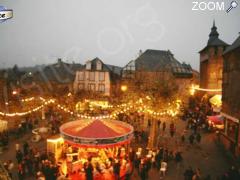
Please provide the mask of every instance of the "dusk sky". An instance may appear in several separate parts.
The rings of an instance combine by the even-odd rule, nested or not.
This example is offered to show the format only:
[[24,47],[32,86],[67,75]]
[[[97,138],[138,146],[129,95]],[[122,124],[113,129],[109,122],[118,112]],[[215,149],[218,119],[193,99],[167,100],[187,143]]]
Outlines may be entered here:
[[[144,50],[149,49],[170,50],[179,61],[184,61],[191,64],[193,68],[199,70],[199,56],[198,51],[205,47],[207,42],[214,18],[221,39],[230,44],[237,38],[240,30],[240,6],[233,10],[227,14],[226,10],[230,5],[231,0],[224,0],[225,4],[225,11],[192,11],[193,4],[191,0],[82,0],[0,0],[0,4],[10,9],[13,9],[14,15],[12,19],[0,24],[0,68],[10,67],[17,63],[20,66],[29,66],[53,63],[59,57],[69,62],[83,63],[96,57],[102,59],[104,63],[122,66],[126,65],[129,61],[136,58],[140,49]],[[219,0],[210,0],[214,2],[224,2]]]

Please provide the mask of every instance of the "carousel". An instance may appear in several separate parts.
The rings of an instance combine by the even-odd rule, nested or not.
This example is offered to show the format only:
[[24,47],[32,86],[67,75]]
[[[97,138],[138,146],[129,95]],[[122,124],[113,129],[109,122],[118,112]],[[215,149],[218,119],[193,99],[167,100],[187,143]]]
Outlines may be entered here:
[[84,176],[84,171],[86,164],[90,163],[93,167],[93,171],[94,177],[101,174],[106,179],[115,179],[109,177],[113,175],[113,167],[115,163],[120,163],[120,176],[124,176],[124,175],[128,170],[130,161],[127,158],[129,149],[129,145],[133,137],[133,127],[126,123],[120,121],[112,120],[100,120],[96,119],[92,120],[87,119],[83,119],[79,120],[73,121],[63,124],[60,128],[60,138],[53,138],[47,140],[48,144],[48,151],[54,153],[55,159],[61,168],[62,174],[76,174],[77,171],[79,176],[81,175]]

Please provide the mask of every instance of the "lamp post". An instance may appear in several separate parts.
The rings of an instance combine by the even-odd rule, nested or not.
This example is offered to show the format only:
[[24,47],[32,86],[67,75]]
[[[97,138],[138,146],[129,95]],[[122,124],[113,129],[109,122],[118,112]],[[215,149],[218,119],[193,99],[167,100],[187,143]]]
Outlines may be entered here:
[[122,85],[121,87],[121,91],[124,92],[126,92],[128,89],[127,85]]
[[127,89],[128,91],[128,86],[126,85],[121,85],[121,90],[122,94],[121,92],[122,96],[121,96],[123,101],[124,98],[126,100],[127,99],[126,94]]

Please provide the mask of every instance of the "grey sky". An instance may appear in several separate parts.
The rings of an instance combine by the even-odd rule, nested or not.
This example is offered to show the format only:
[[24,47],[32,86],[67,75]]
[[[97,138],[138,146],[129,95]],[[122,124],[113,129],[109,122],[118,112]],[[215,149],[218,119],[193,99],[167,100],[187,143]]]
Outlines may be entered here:
[[[192,11],[192,0],[83,0],[0,0],[0,4],[14,10],[14,18],[0,25],[0,67],[8,67],[17,64],[20,66],[28,66],[37,64],[52,63],[59,57],[73,61],[82,63],[97,56],[102,59],[105,63],[118,65],[122,66],[131,60],[136,58],[139,50],[154,49],[171,50],[178,60],[190,63],[197,71],[199,67],[199,57],[198,52],[206,45],[212,24],[214,18],[221,39],[228,43],[232,43],[237,37],[240,30],[240,6],[235,9],[228,14],[224,11]],[[224,0],[225,4],[225,10],[229,6],[230,0]],[[216,2],[216,0],[210,0]]]

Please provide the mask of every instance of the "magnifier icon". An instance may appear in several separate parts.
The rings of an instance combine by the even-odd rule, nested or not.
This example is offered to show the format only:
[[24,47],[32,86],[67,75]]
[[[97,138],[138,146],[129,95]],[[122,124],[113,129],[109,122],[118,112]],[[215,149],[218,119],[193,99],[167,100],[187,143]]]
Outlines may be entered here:
[[235,1],[232,1],[229,8],[228,8],[226,12],[229,13],[232,9],[237,7],[238,5],[239,4]]

